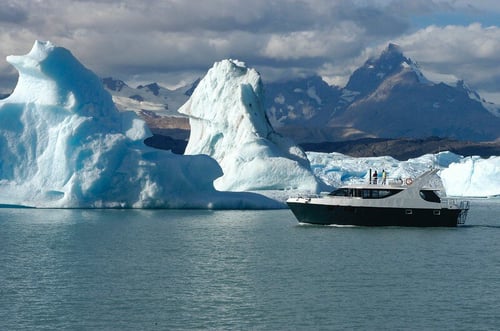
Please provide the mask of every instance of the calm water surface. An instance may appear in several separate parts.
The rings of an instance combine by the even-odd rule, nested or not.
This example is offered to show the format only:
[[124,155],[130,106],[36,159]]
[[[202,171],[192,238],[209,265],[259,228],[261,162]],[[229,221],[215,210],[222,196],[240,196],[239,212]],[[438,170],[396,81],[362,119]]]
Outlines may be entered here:
[[289,210],[265,211],[91,210],[50,210],[0,209],[0,330],[6,330],[109,330],[174,330],[211,329],[296,330],[378,330],[385,329],[424,330],[500,330],[500,200],[473,200],[466,227],[447,229],[332,227],[299,225]]

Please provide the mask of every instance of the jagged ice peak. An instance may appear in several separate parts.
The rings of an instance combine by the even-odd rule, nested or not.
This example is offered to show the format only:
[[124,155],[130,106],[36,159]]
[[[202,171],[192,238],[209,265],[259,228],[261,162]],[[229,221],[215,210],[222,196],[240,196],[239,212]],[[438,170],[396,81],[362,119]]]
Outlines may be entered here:
[[223,169],[224,175],[214,182],[216,189],[233,190],[278,190],[290,188],[317,191],[318,183],[311,171],[307,157],[303,151],[291,141],[276,133],[269,122],[264,107],[264,90],[260,75],[254,68],[248,68],[242,61],[226,59],[215,63],[200,82],[187,102],[178,111],[189,116],[191,133],[185,154],[206,154],[216,159]]
[[[61,106],[82,115],[99,116],[112,116],[116,111],[110,95],[101,88],[100,80],[94,73],[83,66],[67,49],[56,46],[50,42],[36,41],[32,49],[28,54],[20,56],[9,55],[6,60],[19,71],[19,77],[17,85],[9,99],[35,103],[39,105],[45,104]],[[98,109],[102,113],[95,113]]]

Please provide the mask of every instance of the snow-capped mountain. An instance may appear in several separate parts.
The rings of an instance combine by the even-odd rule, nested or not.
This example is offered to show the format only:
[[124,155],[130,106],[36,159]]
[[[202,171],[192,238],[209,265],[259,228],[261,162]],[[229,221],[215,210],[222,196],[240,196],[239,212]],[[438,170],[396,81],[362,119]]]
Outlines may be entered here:
[[147,85],[140,85],[136,88],[132,88],[122,81],[107,77],[102,80],[105,89],[112,94],[114,102],[120,110],[132,110],[138,113],[142,111],[152,111],[164,116],[182,116],[177,111],[180,106],[186,102],[192,92],[193,88],[197,82],[190,85],[181,87],[174,90],[167,89],[161,86],[156,83],[152,83]]
[[[363,138],[423,138],[433,136],[446,137],[460,140],[489,141],[500,139],[500,106],[488,103],[462,81],[452,84],[432,81],[426,78],[416,62],[406,57],[397,45],[389,44],[379,57],[367,60],[364,65],[354,71],[345,87],[332,86],[323,81],[321,77],[314,76],[286,81],[265,83],[265,107],[269,120],[276,131],[293,138],[298,142],[314,142],[348,140]],[[162,127],[178,127],[183,130],[190,130],[185,119],[182,123],[178,119],[184,116],[176,111],[187,100],[199,81],[173,91],[152,84],[132,89],[122,82],[110,80],[104,83],[121,109],[134,110],[139,113],[145,110],[150,110],[149,115],[160,114],[162,121],[151,122],[146,119],[154,132],[159,132]]]
[[453,85],[442,83],[435,83],[427,79],[415,62],[405,56],[397,45],[390,44],[382,53],[379,58],[370,59],[353,73],[345,87],[325,86],[327,83],[318,83],[319,79],[310,78],[303,80],[302,84],[309,84],[309,89],[321,87],[327,89],[324,93],[332,97],[327,103],[324,97],[320,106],[316,102],[317,98],[303,93],[289,93],[298,91],[295,87],[302,82],[272,83],[267,85],[267,108],[269,113],[285,114],[288,108],[290,116],[270,117],[280,132],[293,136],[300,142],[344,140],[367,137],[401,138],[399,137],[418,138],[433,136],[447,137],[464,140],[494,140],[500,137],[500,126],[499,107],[486,101],[460,81]]
[[341,89],[337,87],[329,85],[318,76],[313,76],[302,79],[297,79],[280,83],[270,83],[265,86],[266,94],[266,105],[268,116],[274,127],[279,127],[294,126],[298,123],[306,123],[310,126],[322,126],[328,121],[331,116],[331,105],[336,104],[342,95]]
[[327,125],[331,118],[333,113],[337,111],[342,100],[343,92],[341,88],[328,85],[320,76],[312,76],[304,78],[299,78],[288,81],[267,83],[265,86],[266,95],[265,104],[269,119],[275,130],[300,142],[317,142],[337,140],[338,135],[334,135],[331,128]]
[[354,71],[345,87],[346,90],[355,92],[355,100],[359,99],[372,93],[386,80],[393,76],[398,74],[403,71],[412,73],[419,83],[430,85],[432,83],[426,79],[418,68],[418,65],[408,58],[404,56],[399,46],[390,43],[387,48],[382,53],[379,58],[368,59],[363,66]]
[[189,135],[189,125],[187,117],[177,111],[189,98],[199,81],[199,79],[192,84],[172,90],[162,87],[156,83],[152,83],[147,85],[140,85],[136,88],[131,87],[122,81],[109,77],[102,79],[103,86],[111,95],[118,109],[122,111],[134,111],[146,122],[153,133],[173,137],[177,139],[186,139]]
[[352,126],[366,133],[379,137],[419,137],[436,136],[457,138],[469,140],[493,140],[499,137],[500,118],[496,117],[484,107],[477,94],[473,92],[462,82],[458,82],[454,87],[443,83],[434,83],[426,79],[418,67],[412,60],[405,57],[397,46],[390,45],[378,59],[366,61],[365,65],[354,72],[345,88],[358,93],[353,102],[332,117],[328,126],[337,127]]

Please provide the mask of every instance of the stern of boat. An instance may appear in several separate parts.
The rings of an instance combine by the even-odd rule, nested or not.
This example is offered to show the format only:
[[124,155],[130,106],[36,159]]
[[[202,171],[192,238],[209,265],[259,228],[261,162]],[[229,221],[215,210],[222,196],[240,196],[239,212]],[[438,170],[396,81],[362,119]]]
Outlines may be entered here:
[[470,206],[470,201],[466,200],[461,200],[448,198],[447,200],[446,198],[446,204],[447,204],[446,208],[450,210],[459,210],[458,216],[457,219],[457,225],[461,225],[465,224],[468,213]]
[[457,224],[464,225],[468,214],[470,203],[469,201],[460,201],[459,207],[461,211],[460,212],[458,217]]

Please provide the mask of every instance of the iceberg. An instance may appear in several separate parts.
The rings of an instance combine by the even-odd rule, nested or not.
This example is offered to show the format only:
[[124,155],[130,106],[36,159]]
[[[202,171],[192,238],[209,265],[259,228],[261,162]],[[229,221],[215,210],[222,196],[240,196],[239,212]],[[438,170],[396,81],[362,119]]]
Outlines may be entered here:
[[440,175],[448,194],[454,196],[483,197],[500,196],[500,156],[493,156],[487,159],[484,159],[477,156],[466,157],[457,162],[451,164],[446,168],[441,171]]
[[215,187],[220,190],[237,191],[296,190],[316,193],[321,186],[321,182],[314,176],[305,153],[289,139],[275,132],[268,120],[264,106],[264,92],[260,74],[254,69],[248,68],[243,62],[229,59],[215,63],[198,85],[189,99],[178,111],[190,117],[191,132],[185,155],[206,154],[217,160],[225,174],[214,181]]
[[0,102],[0,204],[50,208],[263,208],[280,208],[282,204],[260,195],[251,193],[221,192],[214,188],[214,180],[222,175],[222,170],[215,160],[205,155],[182,156],[148,147],[142,141],[152,135],[144,122],[131,112],[118,112],[109,93],[104,90],[101,81],[93,72],[86,68],[66,49],[47,42],[36,41],[31,51],[24,56],[8,56],[6,60],[20,72],[18,82],[11,96]]

